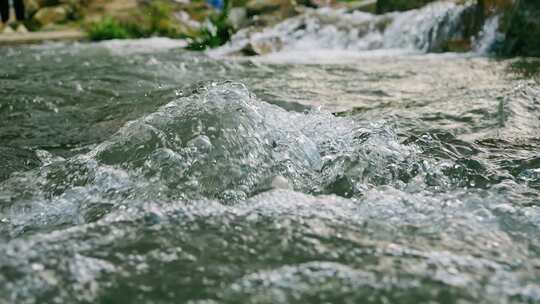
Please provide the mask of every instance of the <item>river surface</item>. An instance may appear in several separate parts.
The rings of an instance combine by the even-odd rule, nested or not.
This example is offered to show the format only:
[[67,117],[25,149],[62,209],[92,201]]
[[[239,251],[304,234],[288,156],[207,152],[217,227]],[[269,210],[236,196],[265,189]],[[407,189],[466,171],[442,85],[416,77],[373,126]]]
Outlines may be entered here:
[[540,86],[535,73],[540,65],[532,59],[497,59],[471,54],[425,54],[407,51],[326,50],[306,53],[299,49],[252,58],[218,58],[179,49],[180,42],[158,38],[138,41],[0,48],[0,303],[540,303]]

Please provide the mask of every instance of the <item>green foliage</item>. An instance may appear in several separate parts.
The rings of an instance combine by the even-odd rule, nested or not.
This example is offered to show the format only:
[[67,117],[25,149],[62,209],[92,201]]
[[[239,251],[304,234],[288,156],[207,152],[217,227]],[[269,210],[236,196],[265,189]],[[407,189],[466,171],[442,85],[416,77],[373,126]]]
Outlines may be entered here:
[[511,71],[526,78],[530,78],[534,77],[536,78],[540,77],[540,60],[536,58],[520,58],[520,59],[511,63],[510,68]]
[[245,7],[249,1],[250,0],[230,0],[230,6],[233,7]]
[[94,23],[89,26],[87,30],[89,38],[94,41],[102,40],[117,39],[124,39],[133,37],[130,32],[125,26],[115,19],[111,17],[104,17],[101,21]]
[[150,1],[141,9],[130,14],[128,18],[121,19],[110,17],[105,17],[100,21],[90,25],[87,29],[90,40],[97,40],[135,38],[147,37],[156,35],[174,38],[188,38],[192,40],[188,48],[194,50],[202,50],[219,46],[229,41],[233,31],[232,26],[229,24],[227,16],[231,3],[226,0],[223,11],[217,11],[209,15],[206,25],[199,30],[194,30],[182,24],[174,18],[174,6],[170,1],[162,0]]
[[146,5],[140,10],[132,12],[129,17],[120,19],[108,16],[97,22],[89,25],[87,29],[90,39],[96,40],[139,38],[154,36],[161,36],[173,38],[185,38],[190,36],[190,30],[175,20],[173,15],[174,9],[172,5],[169,1],[161,0],[152,1]]
[[141,31],[146,33],[147,35],[151,35],[156,34],[160,36],[177,37],[181,34],[178,26],[172,16],[174,11],[172,5],[169,1],[152,1],[142,10],[143,22],[146,28]]
[[227,17],[232,4],[231,0],[224,0],[224,7],[222,11],[217,14],[211,15],[208,20],[208,24],[194,37],[192,37],[192,42],[188,45],[188,49],[195,50],[203,50],[220,46],[230,40],[233,32],[233,28],[229,23]]
[[204,50],[208,48],[212,48],[220,46],[224,44],[229,40],[231,36],[233,31],[232,26],[228,23],[227,18],[226,8],[223,12],[218,15],[210,16],[208,24],[201,30],[199,32],[196,36],[192,37],[192,42],[189,44],[188,49],[195,50]]

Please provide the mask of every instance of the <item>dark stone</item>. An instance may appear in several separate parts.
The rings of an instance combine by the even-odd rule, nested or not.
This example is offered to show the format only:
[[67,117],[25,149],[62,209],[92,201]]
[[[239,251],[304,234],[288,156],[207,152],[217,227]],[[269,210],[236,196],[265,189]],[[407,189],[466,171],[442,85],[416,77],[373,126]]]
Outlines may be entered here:
[[504,55],[516,55],[540,57],[540,1],[536,0],[520,0],[506,15],[503,21],[502,28],[506,36],[504,44],[500,52]]
[[395,11],[404,11],[408,10],[415,9],[422,7],[429,3],[434,2],[434,0],[378,0],[376,6],[376,12],[379,14]]
[[11,147],[0,147],[0,157],[3,161],[0,162],[0,182],[9,178],[10,175],[14,172],[21,172],[26,171],[39,166],[41,162],[35,154],[34,152],[29,150]]

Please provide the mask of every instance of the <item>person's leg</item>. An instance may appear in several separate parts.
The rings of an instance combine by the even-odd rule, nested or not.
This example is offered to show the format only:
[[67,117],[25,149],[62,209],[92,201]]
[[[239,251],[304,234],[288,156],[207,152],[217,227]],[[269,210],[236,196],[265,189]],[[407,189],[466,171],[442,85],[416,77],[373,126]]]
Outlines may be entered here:
[[25,12],[24,1],[22,0],[13,0],[16,17],[17,21],[23,21],[25,18]]
[[0,11],[1,19],[2,23],[6,23],[9,19],[9,11],[10,7],[9,4],[9,0],[0,0]]

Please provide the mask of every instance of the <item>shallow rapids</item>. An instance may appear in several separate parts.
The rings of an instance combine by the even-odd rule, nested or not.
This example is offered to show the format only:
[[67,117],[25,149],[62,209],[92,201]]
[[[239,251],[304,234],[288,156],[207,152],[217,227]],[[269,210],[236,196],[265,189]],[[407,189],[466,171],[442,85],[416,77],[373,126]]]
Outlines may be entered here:
[[177,49],[174,40],[150,40],[0,49],[0,303],[535,303],[540,302],[540,120],[540,88],[536,75],[525,68],[539,66],[531,59],[498,60],[470,55],[434,54],[358,53],[326,58],[316,63],[302,57],[296,63],[290,54],[250,59],[218,59]]

